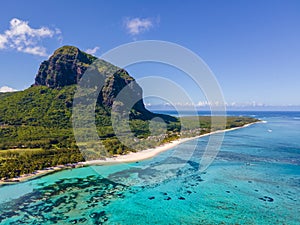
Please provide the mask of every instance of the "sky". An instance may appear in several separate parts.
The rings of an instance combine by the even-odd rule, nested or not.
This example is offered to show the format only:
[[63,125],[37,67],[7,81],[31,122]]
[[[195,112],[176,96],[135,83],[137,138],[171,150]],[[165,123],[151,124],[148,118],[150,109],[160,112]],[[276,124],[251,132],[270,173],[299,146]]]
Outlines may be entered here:
[[[120,45],[136,41],[149,40],[159,40],[171,42],[181,45],[197,54],[209,67],[213,72],[222,90],[226,103],[232,105],[300,106],[300,1],[280,1],[276,0],[250,1],[214,0],[186,1],[170,0],[134,1],[130,0],[124,1],[98,1],[94,0],[78,1],[19,1],[11,0],[0,3],[0,91],[8,91],[12,89],[22,90],[34,83],[34,78],[41,62],[46,59],[58,48],[64,45],[72,45],[99,57],[106,52]],[[126,68],[135,79],[151,74],[160,74],[180,83],[189,93],[196,104],[205,103],[202,93],[197,93],[188,80],[179,72],[167,67],[143,65]]]

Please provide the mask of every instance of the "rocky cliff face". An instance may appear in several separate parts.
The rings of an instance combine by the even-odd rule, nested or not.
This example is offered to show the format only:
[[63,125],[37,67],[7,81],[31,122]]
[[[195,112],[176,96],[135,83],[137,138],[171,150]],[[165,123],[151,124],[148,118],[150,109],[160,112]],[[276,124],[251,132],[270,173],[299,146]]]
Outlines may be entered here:
[[77,48],[72,46],[65,46],[56,50],[52,56],[47,60],[41,63],[40,67],[36,76],[34,85],[40,85],[47,86],[52,88],[63,87],[69,85],[76,84],[86,70],[88,66],[92,64],[97,58],[85,53],[81,51]]
[[72,46],[65,46],[56,50],[52,56],[41,64],[35,79],[34,86],[47,86],[51,88],[62,88],[66,86],[77,84],[89,66],[94,62],[98,72],[104,82],[104,85],[100,92],[97,103],[107,108],[111,108],[115,99],[122,89],[127,86],[126,96],[123,99],[124,106],[126,99],[140,99],[133,107],[134,111],[133,114],[141,118],[146,119],[152,118],[154,114],[145,109],[142,97],[142,89],[127,72],[126,70],[117,67],[103,60],[98,59],[93,56],[81,51],[77,48]]

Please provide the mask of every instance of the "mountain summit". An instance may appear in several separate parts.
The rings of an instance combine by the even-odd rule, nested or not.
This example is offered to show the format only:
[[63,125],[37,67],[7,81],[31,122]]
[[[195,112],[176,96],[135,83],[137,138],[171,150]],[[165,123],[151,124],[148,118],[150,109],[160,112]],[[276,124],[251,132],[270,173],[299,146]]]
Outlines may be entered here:
[[[104,83],[98,97],[98,104],[110,110],[117,96],[123,88],[128,86],[125,98],[138,99],[133,108],[132,115],[139,115],[139,118],[150,119],[154,116],[152,113],[146,110],[142,99],[142,89],[127,72],[127,71],[95,57],[80,50],[76,47],[72,46],[63,46],[55,51],[53,55],[47,60],[41,63],[33,86],[46,86],[53,89],[60,88],[77,84],[90,65],[91,66],[93,63],[93,69],[96,69],[97,76],[101,76],[98,78]],[[100,85],[95,83],[91,85]],[[122,105],[126,105],[124,101]]]
[[55,51],[53,55],[47,60],[41,63],[40,67],[36,76],[34,85],[37,86],[41,85],[46,86],[53,88],[58,87],[63,87],[69,85],[76,84],[82,76],[86,70],[97,58],[84,52],[73,46],[63,46]]

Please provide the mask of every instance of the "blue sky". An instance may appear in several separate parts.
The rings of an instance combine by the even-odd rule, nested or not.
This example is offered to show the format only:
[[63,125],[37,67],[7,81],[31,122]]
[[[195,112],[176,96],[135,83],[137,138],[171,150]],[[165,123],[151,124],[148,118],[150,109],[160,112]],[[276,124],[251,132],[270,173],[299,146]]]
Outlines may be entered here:
[[[74,45],[83,50],[88,50],[98,56],[119,45],[138,40],[161,40],[173,42],[188,48],[200,56],[208,65],[214,73],[223,91],[226,103],[247,104],[288,105],[300,105],[300,1],[229,1],[123,1],[10,1],[2,2],[0,12],[0,87],[7,86],[20,90],[29,87],[33,82],[40,63],[44,60],[57,48],[63,45]],[[139,66],[135,68],[127,68],[133,77],[138,78],[145,74],[145,67],[150,74],[152,68]],[[168,76],[180,80],[180,74],[170,70]],[[183,79],[182,82],[188,89],[189,83]],[[194,101],[198,102],[200,98],[194,97]],[[197,92],[191,94],[197,97]],[[167,68],[164,73],[168,73]]]

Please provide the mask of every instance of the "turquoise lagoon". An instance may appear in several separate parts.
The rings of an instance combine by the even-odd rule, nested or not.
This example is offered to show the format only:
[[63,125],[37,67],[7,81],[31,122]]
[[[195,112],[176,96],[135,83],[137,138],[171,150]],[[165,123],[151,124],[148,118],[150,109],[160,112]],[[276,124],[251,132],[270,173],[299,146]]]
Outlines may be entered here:
[[221,150],[212,165],[204,172],[199,172],[199,163],[208,138],[206,137],[186,142],[149,160],[119,165],[86,167],[61,171],[23,183],[0,187],[0,224],[259,224],[300,224],[300,112],[231,112],[232,115],[240,115],[253,116],[266,121],[266,123],[258,123],[246,128],[232,131],[226,133]]

